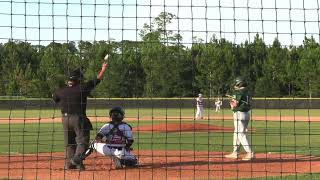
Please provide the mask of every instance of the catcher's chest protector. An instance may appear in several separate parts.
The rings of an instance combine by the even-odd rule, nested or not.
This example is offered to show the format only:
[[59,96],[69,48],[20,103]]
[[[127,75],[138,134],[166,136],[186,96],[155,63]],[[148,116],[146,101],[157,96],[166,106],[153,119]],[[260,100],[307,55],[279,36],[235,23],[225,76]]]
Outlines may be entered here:
[[[121,124],[117,125],[114,125],[114,126],[106,136],[107,136],[107,139],[110,144],[126,144],[126,137],[125,137],[123,132],[120,130],[118,126],[121,125]],[[123,124],[125,123],[121,123]]]

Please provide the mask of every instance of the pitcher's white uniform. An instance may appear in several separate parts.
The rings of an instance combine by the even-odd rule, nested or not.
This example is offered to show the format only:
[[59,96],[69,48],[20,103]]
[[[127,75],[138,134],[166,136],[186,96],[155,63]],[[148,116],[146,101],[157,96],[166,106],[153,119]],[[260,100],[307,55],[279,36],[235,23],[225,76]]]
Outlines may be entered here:
[[114,125],[110,123],[106,123],[108,124],[103,125],[99,132],[100,133],[107,137],[107,143],[94,143],[94,149],[98,152],[106,156],[115,156],[120,159],[127,160],[131,160],[136,159],[135,154],[134,156],[130,150],[125,148],[126,144],[125,145],[126,138],[129,140],[133,140],[133,136],[131,127],[127,124],[126,123],[122,123],[118,125],[118,128],[114,128]]
[[204,113],[204,100],[201,93],[200,95],[199,93],[198,98],[196,98],[196,107],[197,105],[196,119],[203,119]]
[[250,142],[247,134],[248,130],[248,126],[250,119],[250,111],[246,112],[235,111],[237,112],[233,112],[234,126],[233,145],[233,152],[237,152],[237,154],[240,150],[240,145],[242,145],[244,149],[247,153],[252,153]]
[[233,151],[232,153],[225,156],[225,157],[230,158],[238,158],[238,157],[240,153],[240,146],[242,145],[247,154],[247,155],[241,159],[246,161],[251,160],[255,158],[255,155],[251,148],[251,145],[249,140],[248,131],[248,126],[250,119],[250,111],[251,109],[249,93],[247,86],[247,83],[242,80],[241,78],[237,78],[235,82],[234,90],[235,88],[235,90],[231,100],[230,101],[230,105],[231,109],[233,112],[234,128],[233,141]]

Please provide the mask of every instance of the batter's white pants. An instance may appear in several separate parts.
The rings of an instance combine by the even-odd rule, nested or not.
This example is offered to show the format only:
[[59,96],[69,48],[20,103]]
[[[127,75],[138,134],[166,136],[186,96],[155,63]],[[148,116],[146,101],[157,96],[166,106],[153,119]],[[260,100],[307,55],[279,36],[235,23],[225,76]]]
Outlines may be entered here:
[[130,150],[126,150],[124,147],[120,150],[119,150],[116,148],[110,148],[110,145],[103,143],[94,143],[94,149],[101,154],[107,156],[115,156],[120,159],[127,160],[132,160],[136,159],[135,155],[131,153],[131,151]]
[[248,126],[250,118],[250,112],[242,112],[238,111],[233,113],[234,125],[233,145],[233,152],[235,152],[239,153],[240,151],[240,145],[242,145],[244,149],[247,153],[251,153],[252,151],[249,139],[248,132]]
[[216,111],[215,109],[216,112],[220,111],[220,106],[216,106]]
[[196,119],[202,119],[204,115],[204,107],[202,106],[197,106]]

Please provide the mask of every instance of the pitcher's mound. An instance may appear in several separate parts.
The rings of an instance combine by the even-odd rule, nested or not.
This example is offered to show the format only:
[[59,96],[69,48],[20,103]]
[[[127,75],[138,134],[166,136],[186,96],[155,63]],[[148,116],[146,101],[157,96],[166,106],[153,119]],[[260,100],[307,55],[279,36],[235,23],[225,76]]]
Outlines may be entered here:
[[134,127],[133,129],[134,131],[145,132],[233,132],[233,128],[231,127],[224,127],[206,124],[196,123],[166,123],[164,124],[157,124],[145,126]]

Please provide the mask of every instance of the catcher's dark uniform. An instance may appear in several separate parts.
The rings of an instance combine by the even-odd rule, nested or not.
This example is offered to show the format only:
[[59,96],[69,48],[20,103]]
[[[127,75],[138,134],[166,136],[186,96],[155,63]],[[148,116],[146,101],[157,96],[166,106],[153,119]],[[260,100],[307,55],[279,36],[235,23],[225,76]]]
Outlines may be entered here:
[[76,159],[79,164],[84,168],[81,160],[79,163],[79,158],[82,153],[88,148],[90,137],[90,130],[92,130],[92,125],[90,121],[86,116],[86,112],[87,98],[92,90],[100,83],[100,79],[94,79],[87,82],[82,83],[78,83],[73,86],[64,87],[56,91],[53,95],[53,100],[61,106],[62,118],[63,125],[64,131],[64,140],[66,148],[66,163],[65,165],[67,169],[74,168],[70,161],[72,159]]

